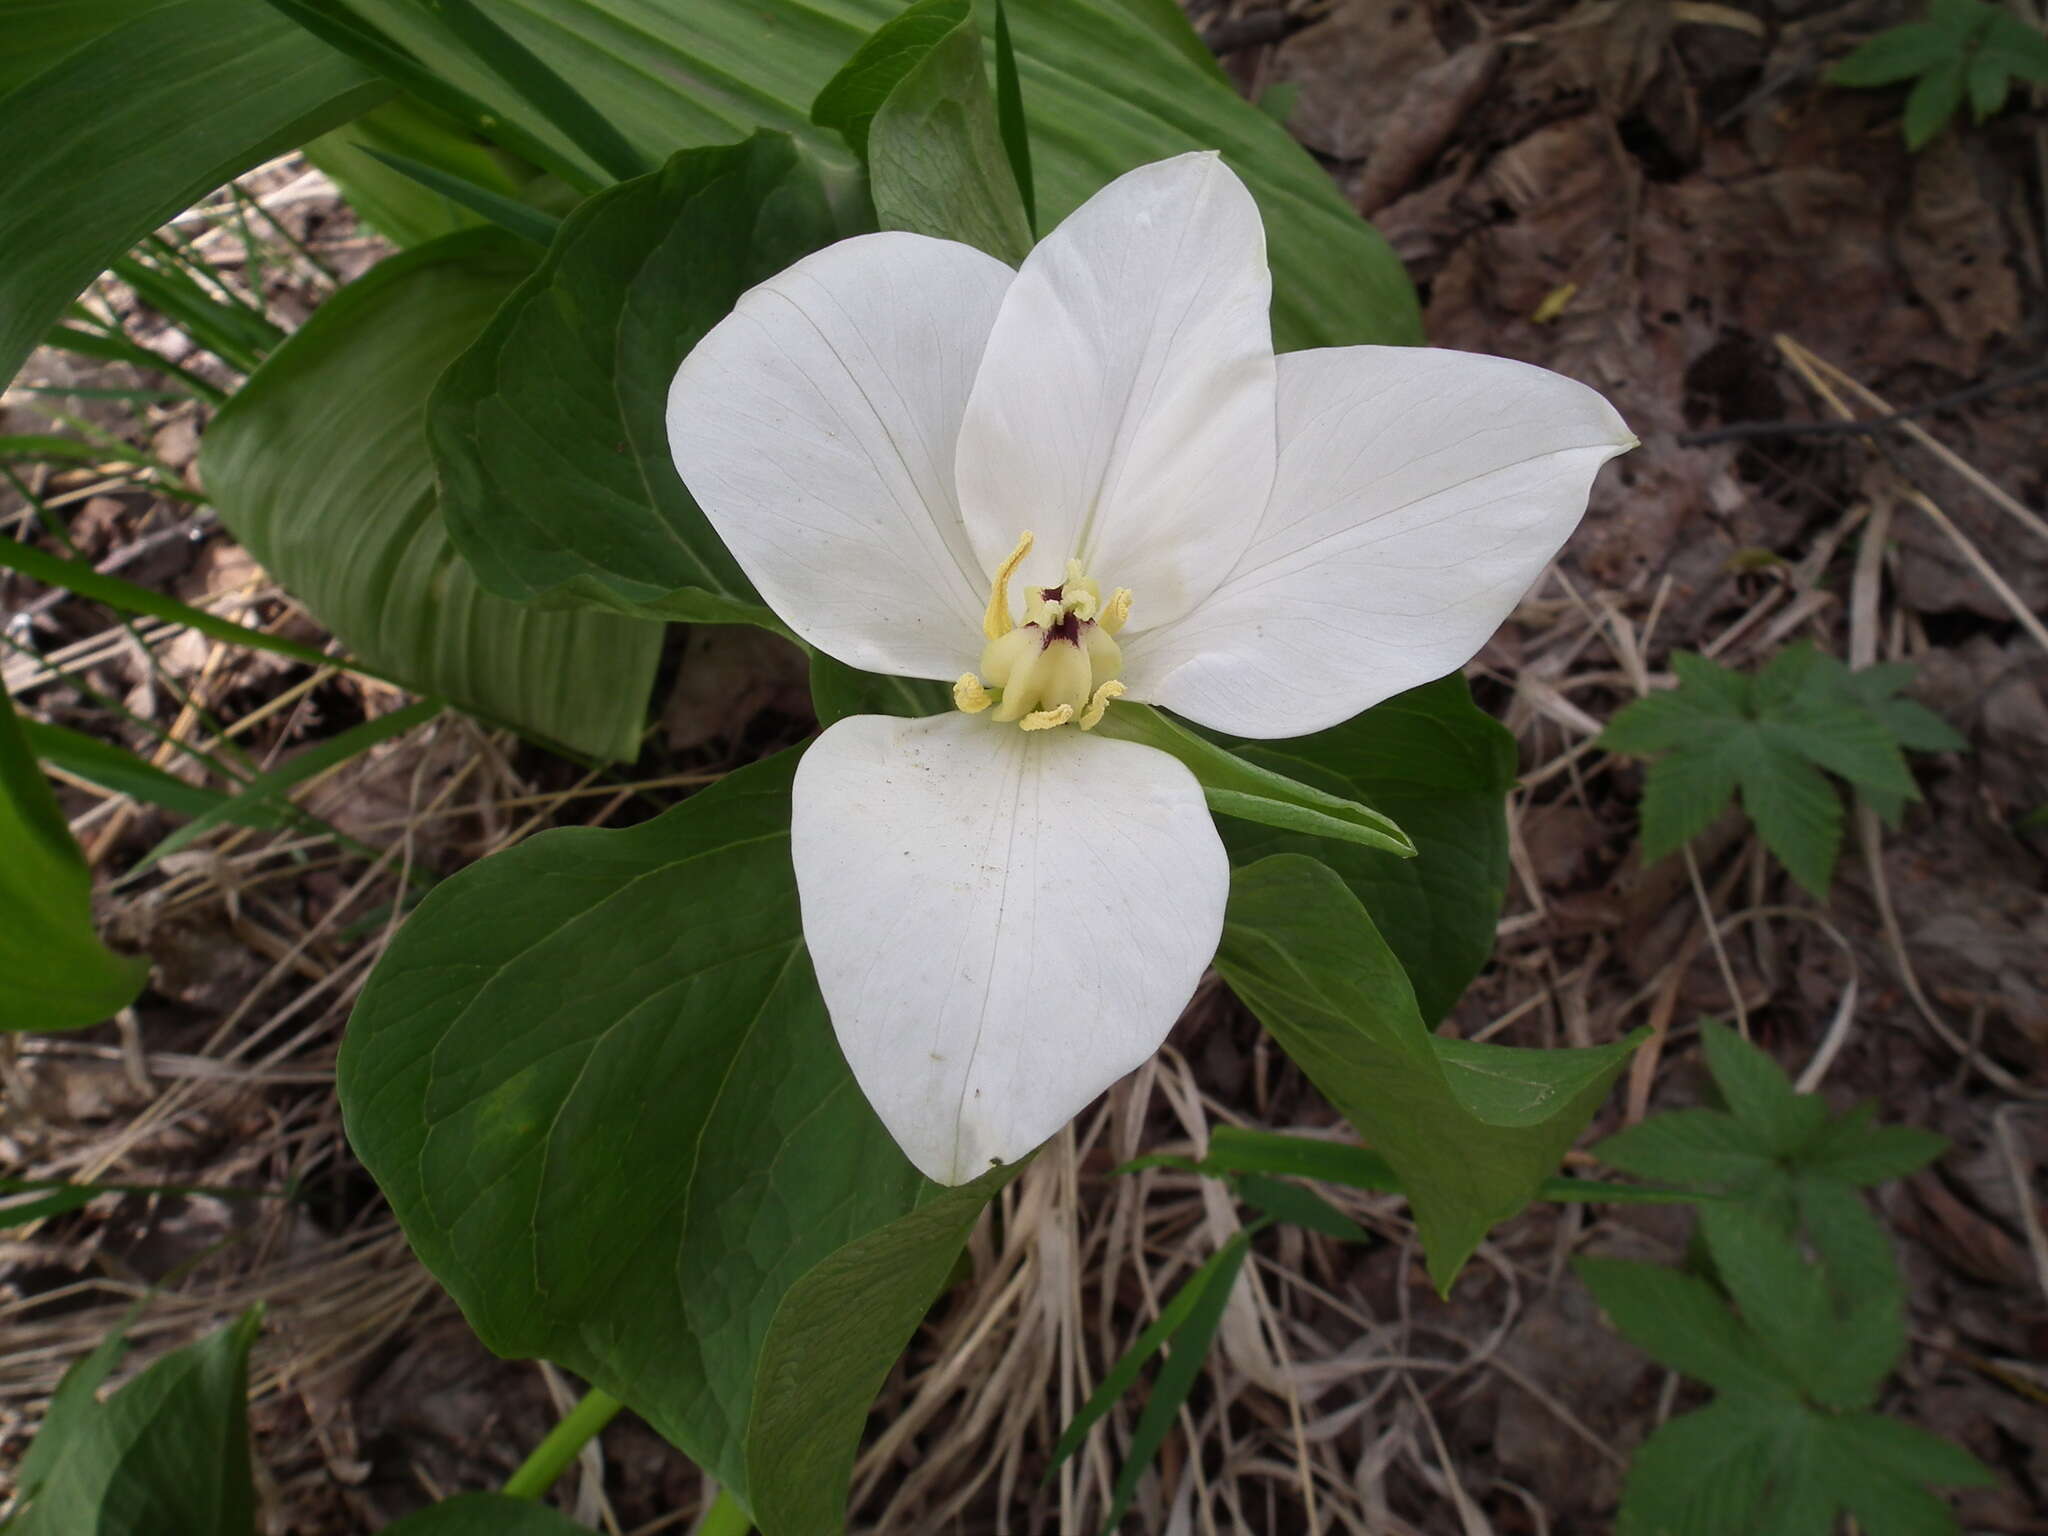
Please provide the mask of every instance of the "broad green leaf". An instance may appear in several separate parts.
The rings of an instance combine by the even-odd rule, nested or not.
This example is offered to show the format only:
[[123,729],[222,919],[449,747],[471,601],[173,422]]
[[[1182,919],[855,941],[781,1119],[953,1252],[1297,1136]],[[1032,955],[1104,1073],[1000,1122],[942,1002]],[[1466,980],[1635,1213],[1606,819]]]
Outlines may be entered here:
[[1623,1336],[1662,1364],[1708,1384],[1719,1391],[1754,1400],[1795,1399],[1795,1382],[1784,1366],[1764,1352],[1713,1287],[1701,1279],[1664,1266],[1586,1256],[1574,1261],[1574,1269]]
[[1906,1176],[1942,1156],[1949,1144],[1947,1139],[1935,1133],[1908,1126],[1874,1126],[1874,1105],[1865,1103],[1836,1118],[1801,1154],[1802,1167],[1863,1187]]
[[756,1521],[769,1533],[839,1531],[868,1409],[909,1338],[944,1287],[958,1254],[984,1206],[1018,1170],[993,1171],[968,1186],[934,1192],[930,1201],[840,1248],[799,1278],[777,1306],[755,1368],[756,1388],[747,1425],[748,1486],[754,1491]]
[[547,1505],[491,1492],[458,1494],[383,1527],[382,1536],[589,1536],[588,1529]]
[[1669,753],[1652,764],[1646,773],[1641,813],[1642,854],[1645,861],[1654,862],[1680,849],[1689,839],[1706,831],[1728,806],[1737,786],[1738,756],[1725,741],[1717,748],[1705,742],[1696,750]]
[[1351,843],[1408,858],[1415,856],[1415,846],[1390,818],[1353,797],[1328,792],[1292,779],[1199,735],[1147,705],[1121,702],[1113,705],[1097,729],[1103,735],[1152,747],[1182,762],[1203,786],[1206,802],[1213,813],[1282,830]]
[[344,1040],[338,1078],[349,1139],[392,1203],[415,1250],[458,1301],[483,1341],[502,1354],[551,1358],[624,1401],[755,1509],[771,1536],[802,1529],[847,1470],[831,1461],[857,1438],[876,1381],[930,1301],[989,1182],[952,1192],[924,1182],[895,1147],[854,1084],[835,1043],[801,940],[788,840],[793,753],[743,769],[657,819],[623,831],[548,831],[441,884],[422,903],[370,980]]
[[[26,1510],[7,1526],[10,1536],[158,1536],[169,1531],[204,1536],[246,1536],[254,1530],[255,1502],[249,1456],[246,1403],[248,1351],[260,1327],[261,1308],[253,1308],[237,1322],[204,1340],[163,1357],[104,1403],[90,1400],[90,1383],[67,1399],[67,1411],[54,1426],[59,1437]],[[68,1375],[60,1397],[74,1382]]]
[[1756,742],[1739,771],[1742,805],[1764,843],[1799,884],[1817,898],[1825,900],[1841,838],[1842,809],[1838,795],[1819,770],[1795,754]]
[[1411,861],[1368,847],[1339,845],[1324,838],[1226,820],[1220,828],[1235,864],[1281,852],[1308,852],[1343,876],[1407,971],[1426,1024],[1442,1018],[1491,955],[1508,873],[1505,797],[1515,775],[1515,748],[1509,732],[1474,706],[1462,677],[1453,676],[1398,696],[1335,728],[1291,741],[1231,743],[1239,759],[1348,802],[1370,806],[1394,818],[1418,851]]
[[1281,854],[1235,871],[1217,968],[1239,996],[1331,1102],[1402,1177],[1435,1282],[1445,1289],[1488,1228],[1526,1206],[1589,1118],[1636,1043],[1554,1053],[1539,1068],[1528,1060],[1539,1053],[1482,1054],[1474,1046],[1443,1053],[1422,1022],[1407,975],[1350,889],[1332,870],[1308,857]]
[[860,161],[867,162],[870,127],[876,115],[895,88],[942,40],[959,29],[972,12],[965,0],[916,0],[862,41],[817,94],[810,107],[810,120],[817,126],[837,131]]
[[1789,1076],[1768,1053],[1716,1020],[1706,1018],[1700,1025],[1704,1055],[1715,1084],[1733,1117],[1751,1132],[1758,1150],[1774,1158],[1793,1154],[1819,1133],[1828,1118],[1825,1102],[1816,1095],[1797,1093]]
[[1034,241],[1016,176],[1005,150],[970,0],[952,0],[957,23],[905,71],[873,117],[866,142],[871,194],[881,226],[967,243],[1013,265],[1021,262]]
[[117,956],[100,943],[93,929],[90,872],[32,751],[10,698],[0,694],[0,850],[0,908],[7,916],[0,923],[0,1031],[59,1031],[96,1025],[132,1002],[148,977],[148,961]]
[[1647,1178],[1733,1188],[1752,1184],[1775,1167],[1774,1158],[1750,1129],[1730,1115],[1706,1108],[1665,1111],[1600,1141],[1592,1149],[1595,1156],[1614,1167]]
[[681,359],[747,289],[842,233],[816,169],[787,139],[765,133],[739,145],[681,151],[658,173],[619,184],[588,200],[567,218],[547,255],[443,376],[428,409],[429,428],[448,526],[457,546],[487,588],[508,598],[572,601],[629,613],[704,621],[774,622],[684,486],[674,466],[665,425],[667,393]]
[[1997,1477],[1974,1455],[1951,1441],[1882,1414],[1855,1413],[1841,1416],[1833,1422],[1832,1433],[1838,1444],[1898,1476],[1934,1486],[1994,1486]]
[[1749,1401],[1723,1398],[1702,1409],[1673,1418],[1657,1429],[1632,1457],[1617,1526],[1619,1536],[1727,1536],[1754,1531],[1763,1506],[1771,1465],[1786,1433],[1804,1429],[1804,1416],[1796,1409],[1761,1412]]
[[1745,1325],[1799,1382],[1804,1390],[1817,1397],[1837,1341],[1825,1270],[1802,1259],[1792,1236],[1748,1206],[1730,1203],[1702,1207],[1699,1216],[1701,1232],[1716,1272],[1740,1311]]
[[67,0],[65,5],[9,5],[0,28],[0,142],[14,147],[0,168],[0,320],[0,381],[9,380],[71,301],[120,255],[161,223],[236,175],[364,111],[391,92],[387,84],[316,42],[265,6],[244,0],[166,0],[151,7]]
[[1904,1294],[1889,1234],[1854,1188],[1837,1178],[1806,1170],[1794,1181],[1793,1197],[1800,1228],[1810,1247],[1827,1268],[1830,1286],[1839,1303],[1853,1307],[1874,1296],[1890,1297],[1896,1306]]
[[39,1492],[66,1446],[83,1433],[86,1420],[101,1409],[97,1394],[114,1369],[120,1364],[128,1348],[127,1329],[140,1307],[132,1308],[123,1323],[110,1331],[93,1350],[68,1367],[52,1395],[37,1437],[22,1454],[14,1472],[14,1495],[25,1505]]
[[[1280,347],[1419,342],[1422,330],[1412,288],[1388,246],[1350,210],[1324,170],[1225,79],[1169,0],[1013,0],[1008,9],[1031,145],[1041,228],[1048,228],[1109,180],[1137,165],[1193,149],[1216,148],[1247,181],[1264,212],[1275,277],[1275,332]],[[660,157],[683,147],[729,142],[760,126],[790,131],[829,154],[845,155],[836,138],[808,121],[812,102],[869,36],[904,10],[899,0],[841,0],[829,7],[778,0],[695,0],[689,5],[649,6],[637,0],[530,0],[493,14],[604,112],[643,153]],[[352,13],[373,22],[429,68],[579,159],[572,145],[468,54],[444,24],[412,0],[346,0]],[[994,8],[976,6],[986,36]]]
[[416,690],[595,757],[634,758],[661,637],[660,626],[594,612],[545,612],[484,591],[451,544],[435,495],[424,408],[434,382],[532,268],[531,248],[494,231],[471,231],[393,256],[328,299],[223,408],[202,439],[201,469],[223,521],[270,572],[351,649]]
[[826,727],[852,715],[875,714],[920,718],[954,708],[949,689],[942,683],[870,673],[843,664],[821,651],[811,651],[810,682],[813,703],[820,725]]
[[1908,97],[1903,120],[1903,129],[1909,149],[1919,150],[1945,127],[1963,101],[1965,89],[1965,64],[1961,58],[1949,58],[1937,64],[1921,77]]
[[1828,83],[1857,88],[1875,88],[1916,78],[1954,53],[1956,46],[1951,34],[1939,27],[1922,21],[1890,28],[1869,39],[1828,71]]

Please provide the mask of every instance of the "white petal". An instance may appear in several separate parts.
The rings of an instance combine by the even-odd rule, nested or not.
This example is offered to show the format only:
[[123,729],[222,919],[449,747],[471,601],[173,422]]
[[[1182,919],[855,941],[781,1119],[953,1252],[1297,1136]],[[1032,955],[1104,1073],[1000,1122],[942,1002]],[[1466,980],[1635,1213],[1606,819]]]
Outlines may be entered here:
[[817,252],[749,291],[682,362],[667,403],[671,447],[684,482],[769,606],[802,637],[848,665],[872,671],[951,680],[975,663],[989,576],[972,553],[958,512],[952,465],[962,412],[1004,292],[1015,275],[1006,265],[968,246],[905,233],[881,233],[849,239]]
[[838,722],[809,747],[795,777],[792,843],[805,936],[837,1037],[860,1087],[906,1155],[928,1178],[955,1185],[1025,1155],[1158,1047],[1195,988],[1220,939],[1229,864],[1194,777],[1180,763],[1152,749],[1062,729],[1033,733],[953,713],[919,720],[863,715]]
[[1540,368],[1496,357],[1422,348],[1356,347],[1291,353],[1279,359],[1280,460],[1273,493],[1250,547],[1209,601],[1171,629],[1139,635],[1125,645],[1125,678],[1133,694],[1219,730],[1260,738],[1301,735],[1334,725],[1401,691],[1452,672],[1476,654],[1579,524],[1598,468],[1636,442],[1615,409],[1594,389]]
[[1165,623],[1209,593],[1244,548],[1270,487],[1274,461],[1274,368],[1269,317],[1270,283],[1259,211],[1241,182],[1213,153],[1196,153],[1143,167],[1109,184],[1062,222],[1027,258],[1003,302],[963,423],[957,464],[962,504],[982,567],[993,569],[1026,528],[1038,535],[1025,586],[1057,583],[1069,557],[1079,556],[1104,589],[1129,585],[1136,593],[1133,627]]

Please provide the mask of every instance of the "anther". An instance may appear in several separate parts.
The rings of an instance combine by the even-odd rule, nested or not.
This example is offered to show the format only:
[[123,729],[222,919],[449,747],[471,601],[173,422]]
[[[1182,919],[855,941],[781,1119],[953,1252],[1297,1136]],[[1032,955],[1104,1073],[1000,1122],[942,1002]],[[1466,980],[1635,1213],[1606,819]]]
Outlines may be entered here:
[[1009,582],[1032,548],[1035,536],[1028,530],[1022,533],[1015,547],[995,573],[984,619],[984,634],[989,641],[999,639],[1015,627],[1009,607],[1007,591]]
[[1098,620],[1103,630],[1112,635],[1117,634],[1124,626],[1131,612],[1133,597],[1132,589],[1119,587],[1113,591]]
[[1074,717],[1072,704],[1062,704],[1055,709],[1037,711],[1025,715],[1019,723],[1024,731],[1048,730],[1065,724]]
[[969,672],[964,674],[954,683],[952,693],[956,708],[964,713],[977,714],[988,708],[994,701],[975,673]]
[[1123,696],[1126,690],[1120,681],[1112,679],[1101,684],[1095,691],[1090,701],[1080,716],[1078,724],[1082,731],[1092,730],[1102,719],[1110,702]]

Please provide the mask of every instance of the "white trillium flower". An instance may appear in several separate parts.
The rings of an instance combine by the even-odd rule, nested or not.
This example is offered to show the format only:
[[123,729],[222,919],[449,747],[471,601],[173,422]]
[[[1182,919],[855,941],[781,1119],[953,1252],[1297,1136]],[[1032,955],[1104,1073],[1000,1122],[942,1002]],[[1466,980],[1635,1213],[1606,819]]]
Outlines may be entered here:
[[932,1180],[955,1185],[1026,1154],[1158,1047],[1211,961],[1221,933],[1230,869],[1197,780],[1172,756],[1093,731],[1118,698],[1148,701],[1222,732],[1267,739],[1313,733],[1464,664],[1509,612],[1580,520],[1598,467],[1635,440],[1596,391],[1528,364],[1442,350],[1367,346],[1273,354],[1263,227],[1249,192],[1215,154],[1195,153],[1140,168],[1097,192],[1013,269],[974,247],[905,233],[871,233],[824,248],[748,292],[682,363],[668,402],[668,426],[679,474],[770,607],[804,640],[852,668],[955,684],[956,712],[924,719],[852,716],[812,742],[795,775],[792,846],[805,938],[837,1037],[860,1087],[909,1159]]

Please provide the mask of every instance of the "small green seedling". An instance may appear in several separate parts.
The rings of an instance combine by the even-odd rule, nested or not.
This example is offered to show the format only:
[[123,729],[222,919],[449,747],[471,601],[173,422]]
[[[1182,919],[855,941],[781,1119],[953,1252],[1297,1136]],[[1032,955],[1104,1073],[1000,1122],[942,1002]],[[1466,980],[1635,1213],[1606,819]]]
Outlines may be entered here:
[[1909,149],[1920,149],[1946,125],[1967,98],[1979,123],[2003,109],[2014,78],[2048,85],[2048,37],[1998,5],[1978,0],[1933,0],[1925,20],[1894,27],[1870,39],[1828,73],[1830,84],[1871,89],[1914,80],[1904,111],[1903,128]]
[[1962,750],[1967,742],[1930,710],[1899,696],[1913,669],[1902,663],[1853,670],[1804,642],[1779,653],[1754,676],[1740,674],[1687,651],[1672,656],[1680,687],[1636,701],[1618,712],[1598,741],[1609,750],[1634,755],[1664,754],[1649,769],[1642,812],[1643,854],[1648,862],[1667,856],[1713,822],[1739,788],[1742,806],[1764,842],[1805,890],[1825,898],[1841,838],[1842,805],[1825,773],[1848,780],[1887,821],[1895,824],[1907,800],[1920,798],[1902,752]]
[[1856,1190],[1919,1168],[1941,1152],[1942,1138],[1909,1128],[1874,1126],[1869,1105],[1835,1116],[1817,1096],[1798,1094],[1772,1058],[1715,1023],[1704,1030],[1708,1064],[1727,1107],[1663,1113],[1598,1145],[1597,1156],[1636,1175],[1699,1181],[1720,1187],[1723,1197],[1699,1206],[1698,1272],[1599,1258],[1580,1259],[1575,1268],[1623,1335],[1661,1363],[1715,1389],[1712,1403],[1662,1424],[1631,1462],[1618,1525],[1619,1536],[1828,1536],[1845,1509],[1869,1536],[1943,1536],[1958,1529],[1948,1506],[1928,1487],[1987,1484],[1992,1476],[1973,1456],[1947,1441],[1873,1410],[1880,1389],[1905,1349],[1903,1289],[1886,1234]]

